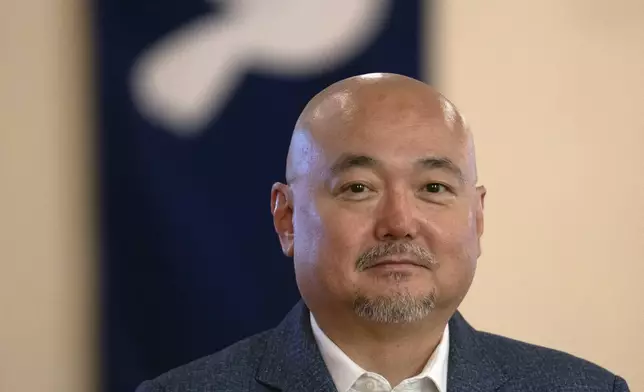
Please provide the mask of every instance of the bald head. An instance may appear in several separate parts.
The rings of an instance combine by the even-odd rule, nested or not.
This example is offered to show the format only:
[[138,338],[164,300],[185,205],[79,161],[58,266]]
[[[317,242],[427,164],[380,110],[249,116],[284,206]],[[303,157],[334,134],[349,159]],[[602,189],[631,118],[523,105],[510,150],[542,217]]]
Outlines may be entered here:
[[435,132],[437,129],[462,142],[463,146],[471,156],[471,177],[476,183],[476,171],[472,136],[462,116],[451,102],[432,87],[420,81],[398,74],[375,73],[351,77],[332,84],[312,98],[301,113],[295,126],[287,160],[286,175],[287,181],[291,182],[311,168],[310,161],[316,157],[311,148],[311,143],[329,138],[341,141],[348,137],[350,132],[361,132],[363,137],[369,137],[368,129],[376,124],[390,127],[390,137],[395,138],[402,130],[396,125],[422,127]]

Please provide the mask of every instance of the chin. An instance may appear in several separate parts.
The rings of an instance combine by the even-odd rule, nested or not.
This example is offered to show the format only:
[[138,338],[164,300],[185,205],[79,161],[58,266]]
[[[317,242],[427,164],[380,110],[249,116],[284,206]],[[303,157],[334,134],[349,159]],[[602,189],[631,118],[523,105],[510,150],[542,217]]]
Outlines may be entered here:
[[373,322],[394,324],[403,323],[410,323],[422,320],[433,312],[436,306],[436,300],[434,292],[425,290],[414,294],[407,290],[402,289],[400,290],[390,290],[381,294],[371,293],[369,294],[357,292],[355,296],[353,306],[355,313],[362,318]]

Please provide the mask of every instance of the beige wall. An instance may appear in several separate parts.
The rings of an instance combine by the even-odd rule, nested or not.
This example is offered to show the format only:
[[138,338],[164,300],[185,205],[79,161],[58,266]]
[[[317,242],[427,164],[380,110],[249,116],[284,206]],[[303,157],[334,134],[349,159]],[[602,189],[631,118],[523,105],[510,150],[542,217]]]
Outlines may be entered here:
[[644,115],[644,3],[640,0],[621,1],[557,0],[527,1],[505,0],[440,0],[435,18],[439,25],[435,32],[438,67],[435,78],[443,91],[464,111],[474,129],[478,150],[481,182],[487,186],[485,247],[475,283],[461,310],[476,327],[577,354],[619,373],[629,381],[633,391],[644,391],[644,292],[642,281],[644,268]]
[[93,390],[92,378],[95,373],[92,340],[93,326],[92,275],[91,242],[88,200],[89,149],[88,114],[86,69],[85,64],[87,32],[79,0],[0,1],[0,316],[0,391],[43,392],[87,392]]

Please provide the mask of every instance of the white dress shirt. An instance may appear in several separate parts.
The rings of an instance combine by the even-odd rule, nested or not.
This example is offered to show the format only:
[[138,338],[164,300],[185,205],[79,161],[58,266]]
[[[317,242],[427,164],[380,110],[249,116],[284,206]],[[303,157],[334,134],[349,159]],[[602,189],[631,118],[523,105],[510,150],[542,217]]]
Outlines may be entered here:
[[449,326],[446,326],[443,336],[439,344],[423,369],[418,375],[404,380],[393,388],[382,375],[364,370],[346,355],[319,327],[312,313],[310,319],[313,333],[322,356],[336,387],[339,392],[423,392],[447,392],[447,374],[449,347]]

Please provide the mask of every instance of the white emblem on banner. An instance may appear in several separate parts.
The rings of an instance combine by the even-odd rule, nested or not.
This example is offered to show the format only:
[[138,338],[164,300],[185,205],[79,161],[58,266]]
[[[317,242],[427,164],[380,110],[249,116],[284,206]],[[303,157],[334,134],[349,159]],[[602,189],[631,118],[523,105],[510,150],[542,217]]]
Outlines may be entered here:
[[221,14],[202,17],[160,39],[144,51],[133,67],[131,78],[131,87],[134,103],[145,117],[177,135],[195,135],[201,133],[209,122],[220,113],[234,92],[247,70],[251,68],[262,72],[288,76],[312,75],[330,70],[348,61],[371,42],[384,23],[389,0],[220,0],[224,9]]

